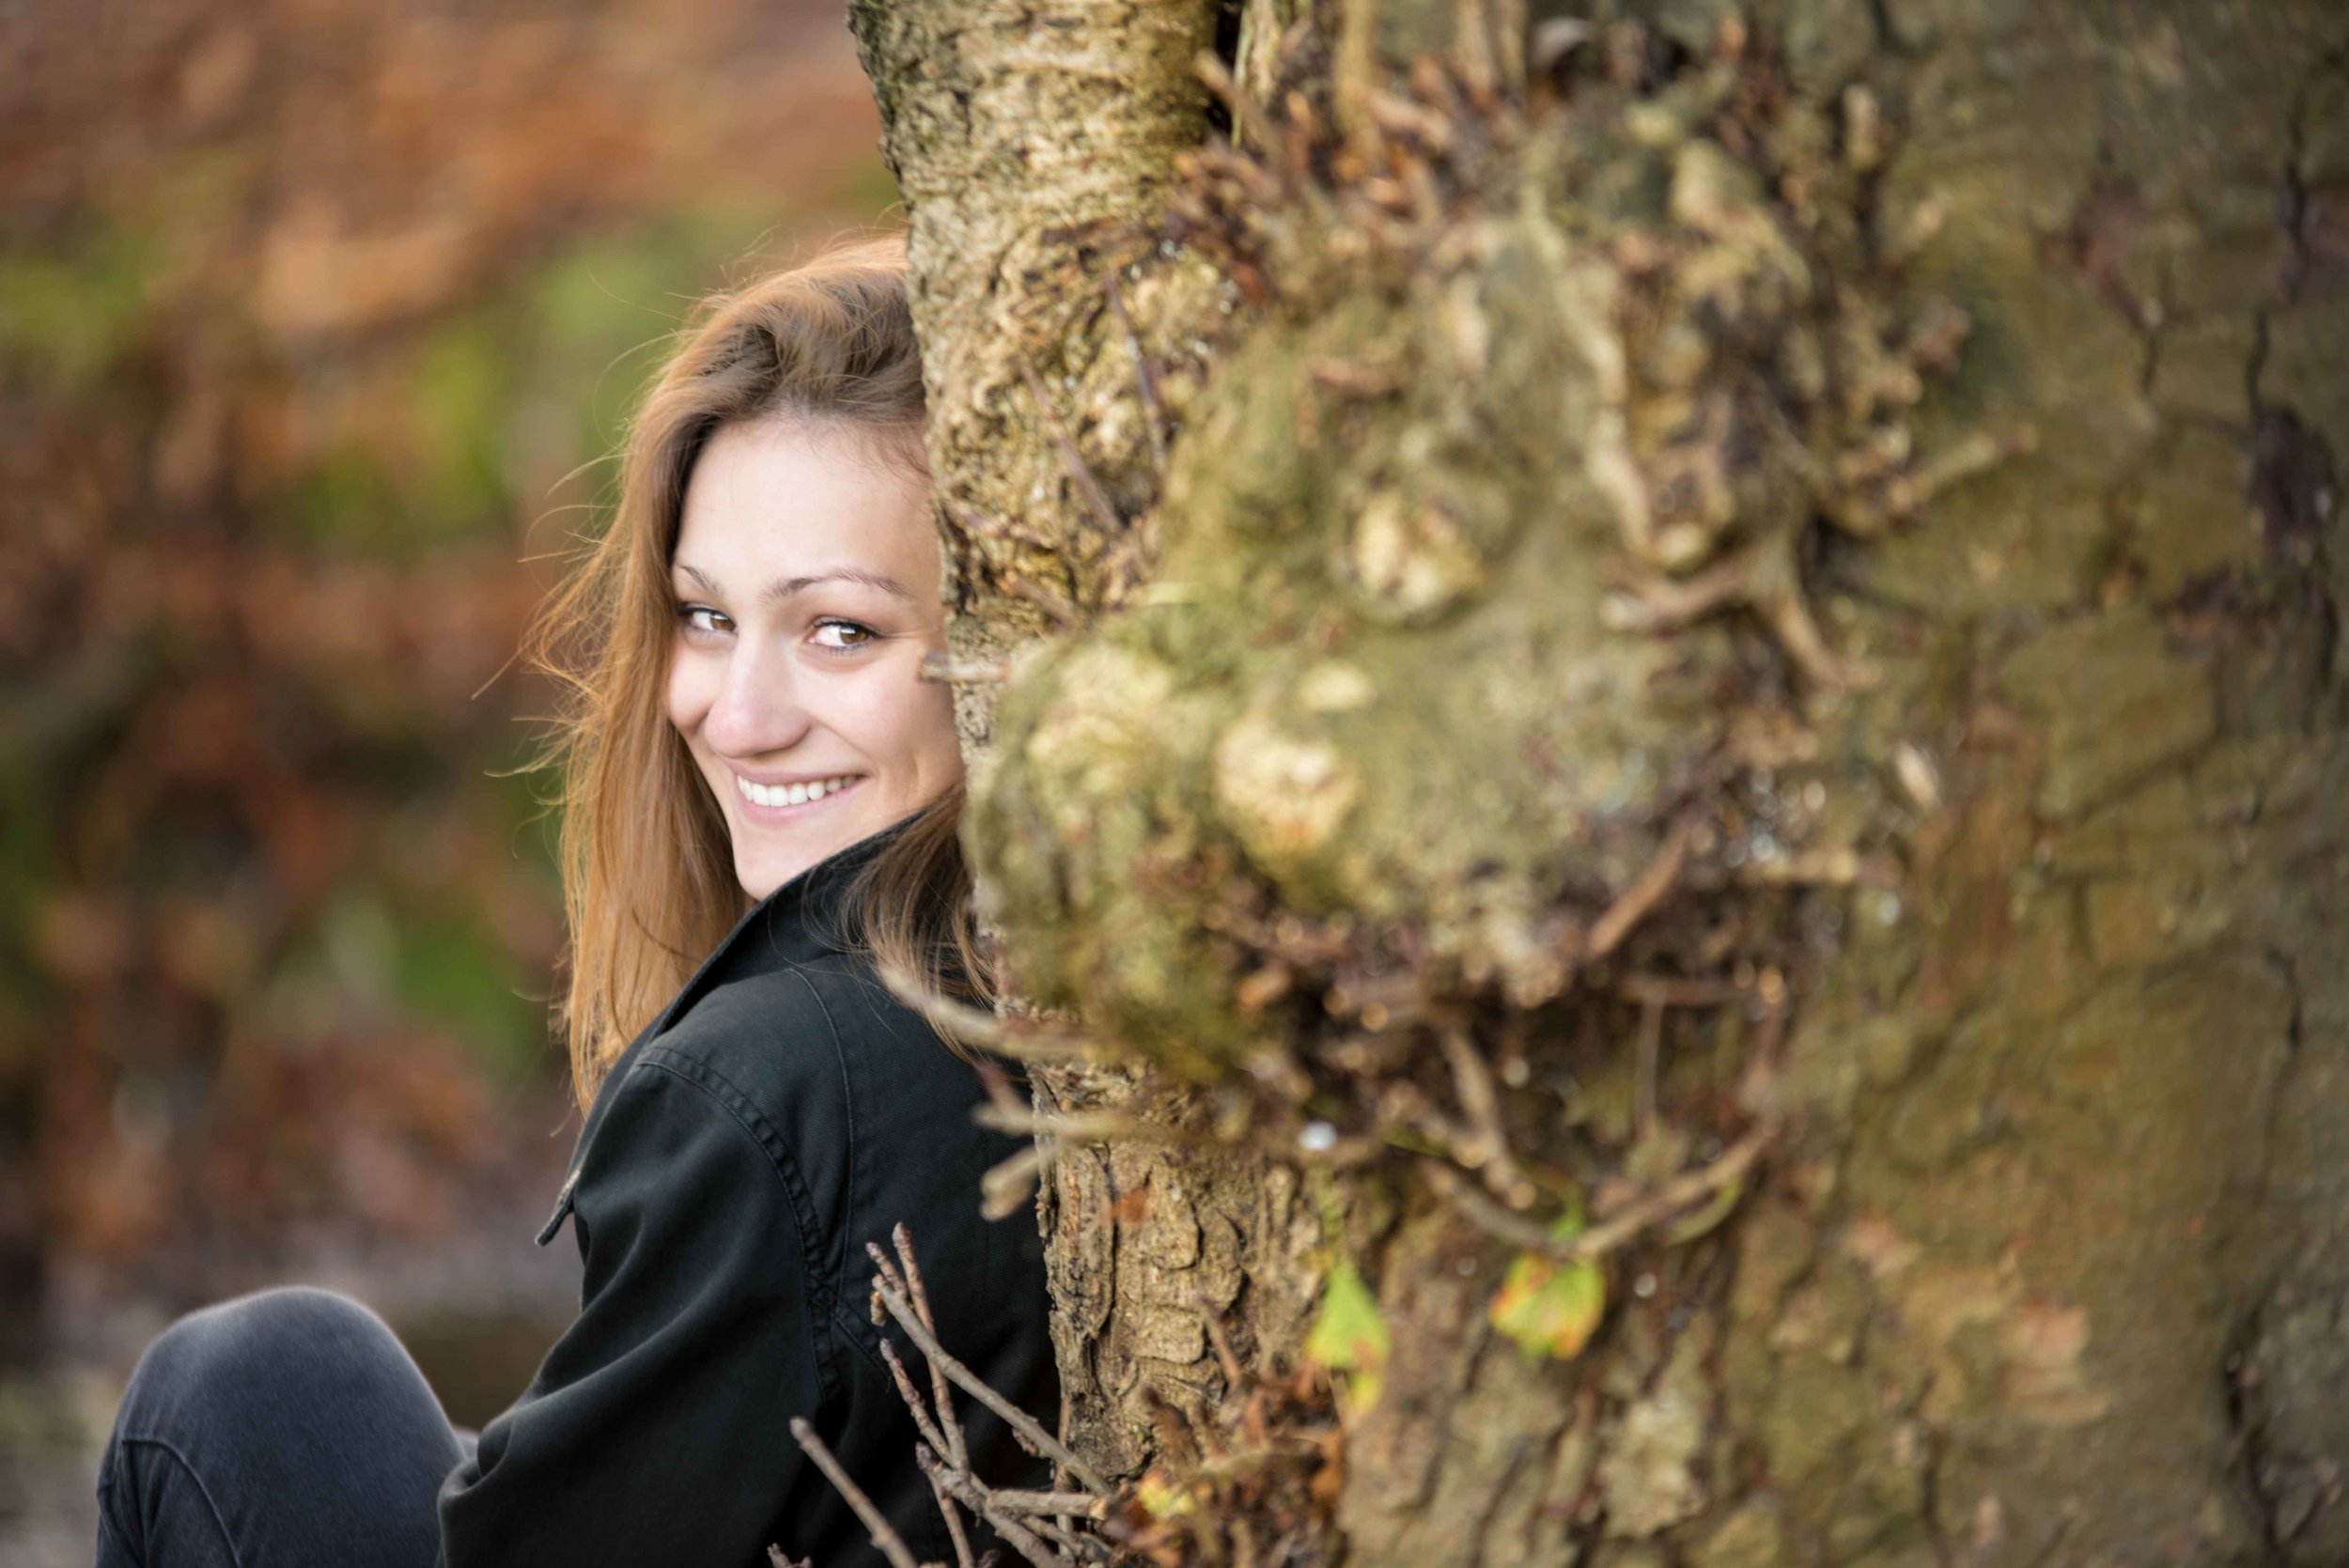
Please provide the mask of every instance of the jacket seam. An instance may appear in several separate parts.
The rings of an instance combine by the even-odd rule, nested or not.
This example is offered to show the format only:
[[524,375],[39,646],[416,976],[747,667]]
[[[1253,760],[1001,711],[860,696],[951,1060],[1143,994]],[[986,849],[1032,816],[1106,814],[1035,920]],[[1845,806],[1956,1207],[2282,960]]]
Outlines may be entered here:
[[[659,1013],[649,1021],[610,1064],[605,1079],[612,1082],[625,1077],[677,1022],[692,1004],[705,993],[704,982],[738,942],[757,915],[770,908],[771,896],[740,914],[725,937],[703,958]],[[569,1175],[575,1178],[583,1165],[587,1148],[607,1111],[605,1097],[599,1094],[586,1112],[574,1148]],[[556,1212],[548,1228],[559,1226],[562,1212],[560,1196]]]
[[[845,1048],[834,1018],[821,993],[801,967],[795,964],[786,971],[802,984],[823,1016],[840,1071],[847,1144],[844,1218],[857,1213],[858,1173],[857,1128],[852,1079]],[[834,1278],[845,1278],[848,1264],[847,1251],[849,1227],[846,1223],[832,1239]]]
[[[786,1191],[800,1241],[802,1267],[809,1280],[813,1319],[826,1323],[834,1317],[837,1300],[836,1276],[825,1271],[817,1240],[821,1233],[810,1189],[780,1134],[745,1093],[707,1063],[655,1047],[641,1057],[634,1070],[660,1070],[692,1086],[726,1111],[768,1157]],[[819,1379],[819,1396],[828,1402],[840,1395],[845,1386],[830,1344],[832,1334],[817,1331],[810,1324]]]

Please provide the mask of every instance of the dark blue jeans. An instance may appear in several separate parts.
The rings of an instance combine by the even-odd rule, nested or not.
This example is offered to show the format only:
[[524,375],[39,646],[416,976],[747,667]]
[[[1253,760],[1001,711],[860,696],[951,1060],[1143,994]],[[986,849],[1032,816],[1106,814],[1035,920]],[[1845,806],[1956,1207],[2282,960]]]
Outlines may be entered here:
[[437,1491],[464,1456],[470,1436],[454,1430],[416,1365],[386,1325],[360,1303],[332,1292],[295,1286],[244,1296],[183,1316],[149,1344],[126,1389],[97,1479],[100,1516],[97,1568],[272,1568],[330,1563],[355,1568],[431,1568],[438,1553]]

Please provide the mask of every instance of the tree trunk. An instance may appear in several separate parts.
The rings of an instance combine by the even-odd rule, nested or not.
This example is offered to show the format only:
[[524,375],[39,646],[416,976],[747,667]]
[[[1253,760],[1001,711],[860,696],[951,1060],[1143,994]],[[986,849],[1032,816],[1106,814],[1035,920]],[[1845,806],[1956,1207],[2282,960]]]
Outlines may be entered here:
[[984,900],[1026,1001],[1081,1013],[1098,1047],[1036,1071],[1056,1321],[1074,1446],[1136,1487],[1111,1531],[1161,1560],[1652,1564],[2338,1563],[2349,1560],[2349,942],[2336,915],[2349,862],[2349,565],[2334,468],[2349,419],[2349,16],[2326,0],[2026,7],[2007,0],[1682,0],[1568,9],[1519,0],[939,0],[851,6],[909,210]]

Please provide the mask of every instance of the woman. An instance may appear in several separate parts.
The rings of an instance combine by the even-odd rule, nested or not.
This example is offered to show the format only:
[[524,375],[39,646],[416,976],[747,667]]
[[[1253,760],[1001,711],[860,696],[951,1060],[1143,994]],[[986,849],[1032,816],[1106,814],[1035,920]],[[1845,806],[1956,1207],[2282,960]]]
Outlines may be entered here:
[[[572,674],[576,704],[562,737],[566,892],[572,952],[565,1020],[585,1122],[542,1245],[569,1220],[585,1264],[581,1311],[518,1403],[463,1443],[389,1329],[354,1301],[319,1290],[274,1290],[191,1314],[150,1345],[126,1391],[101,1473],[100,1564],[765,1564],[770,1543],[826,1568],[869,1558],[866,1534],[787,1431],[804,1416],[924,1559],[950,1553],[867,1311],[865,1246],[903,1220],[915,1232],[947,1349],[1033,1412],[1057,1409],[1034,1226],[977,1218],[978,1176],[1017,1145],[972,1124],[979,1081],[875,976],[887,960],[952,993],[984,995],[957,837],[961,771],[948,691],[918,673],[944,634],[921,444],[922,382],[895,245],[843,251],[717,302],[667,365],[635,420],[615,521],[538,628],[541,660]],[[987,1411],[965,1410],[975,1469],[1008,1485],[1042,1481]]]

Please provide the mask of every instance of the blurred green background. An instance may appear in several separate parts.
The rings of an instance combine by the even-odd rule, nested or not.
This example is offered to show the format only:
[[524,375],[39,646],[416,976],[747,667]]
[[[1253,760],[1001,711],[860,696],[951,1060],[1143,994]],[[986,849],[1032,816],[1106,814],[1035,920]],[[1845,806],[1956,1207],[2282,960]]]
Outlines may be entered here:
[[299,1277],[343,1284],[376,1301],[414,1337],[461,1420],[510,1399],[577,1284],[528,1244],[569,1151],[570,1115],[546,1008],[561,938],[544,779],[526,772],[552,695],[513,660],[522,624],[607,492],[610,455],[633,394],[695,296],[888,217],[894,198],[838,0],[464,0],[388,8],[351,0],[42,0],[0,11],[0,1560],[87,1560],[86,1521],[62,1497],[136,1344],[169,1314],[232,1291]]

